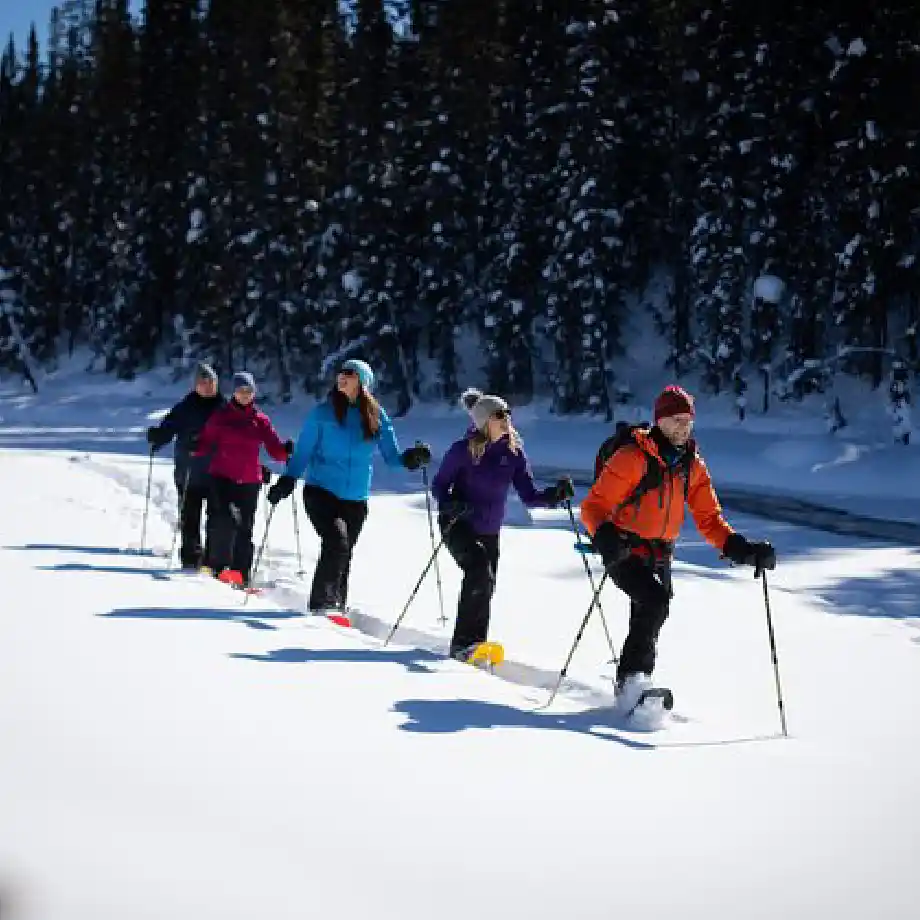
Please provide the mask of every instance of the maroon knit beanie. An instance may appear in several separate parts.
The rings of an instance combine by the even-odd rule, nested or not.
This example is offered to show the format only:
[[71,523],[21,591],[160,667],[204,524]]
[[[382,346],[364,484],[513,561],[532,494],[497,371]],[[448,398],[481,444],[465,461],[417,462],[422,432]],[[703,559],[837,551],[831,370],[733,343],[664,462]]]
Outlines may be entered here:
[[656,400],[654,406],[654,418],[656,423],[662,418],[681,414],[688,414],[695,417],[694,399],[688,392],[678,385],[670,385],[665,387]]

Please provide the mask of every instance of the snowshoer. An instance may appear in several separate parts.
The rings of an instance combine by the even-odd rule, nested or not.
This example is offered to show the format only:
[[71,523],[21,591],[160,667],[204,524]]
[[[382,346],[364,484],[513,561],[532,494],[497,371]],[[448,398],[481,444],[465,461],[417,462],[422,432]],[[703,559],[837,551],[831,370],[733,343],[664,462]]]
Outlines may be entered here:
[[160,424],[147,430],[146,437],[152,451],[159,451],[175,438],[174,461],[174,479],[178,495],[178,511],[181,531],[180,564],[185,568],[196,568],[207,562],[208,542],[207,537],[202,551],[201,528],[203,506],[208,503],[208,519],[206,533],[210,525],[210,507],[208,500],[210,492],[210,479],[205,458],[193,456],[202,430],[214,411],[227,403],[218,390],[218,376],[210,365],[201,362],[196,369],[193,390],[171,408]]
[[524,504],[530,507],[555,507],[574,495],[573,482],[567,477],[542,491],[537,489],[521,438],[512,424],[509,406],[503,398],[470,388],[461,395],[461,402],[474,421],[463,438],[452,443],[432,481],[431,493],[438,504],[438,522],[448,550],[463,572],[456,622],[449,650],[450,656],[465,661],[473,649],[487,638],[499,556],[500,530],[504,520],[508,493],[513,485]]
[[232,398],[226,405],[211,415],[201,434],[196,455],[209,458],[209,471],[212,481],[211,503],[209,509],[211,523],[209,558],[210,566],[218,578],[226,570],[239,572],[244,587],[249,585],[254,550],[252,536],[259,496],[264,474],[259,455],[263,445],[272,459],[284,463],[289,457],[294,443],[282,442],[268,417],[254,406],[256,387],[252,373],[241,372],[234,375]]
[[415,470],[431,461],[431,449],[422,443],[401,452],[391,420],[373,394],[375,376],[371,367],[362,360],[348,359],[339,366],[334,384],[326,400],[316,406],[307,416],[285,471],[268,491],[268,501],[275,504],[291,495],[299,478],[304,477],[303,499],[306,512],[322,544],[312,582],[309,604],[310,611],[321,613],[346,610],[353,552],[367,517],[375,451],[379,450],[388,466]]
[[613,451],[580,507],[582,519],[612,581],[631,598],[629,630],[621,651],[616,680],[617,703],[629,711],[651,685],[659,633],[668,615],[672,593],[671,567],[674,545],[684,520],[684,507],[688,505],[700,534],[733,563],[755,566],[755,573],[776,567],[775,550],[769,542],[751,542],[731,528],[725,520],[707,468],[691,436],[695,415],[694,398],[680,386],[668,386],[656,397],[653,427],[631,426],[625,431],[625,445]]

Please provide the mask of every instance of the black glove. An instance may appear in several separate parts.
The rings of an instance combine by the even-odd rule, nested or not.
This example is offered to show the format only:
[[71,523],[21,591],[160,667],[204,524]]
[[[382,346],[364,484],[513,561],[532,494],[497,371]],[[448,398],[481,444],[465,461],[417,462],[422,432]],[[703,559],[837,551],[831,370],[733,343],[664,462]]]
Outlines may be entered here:
[[268,501],[271,505],[275,505],[282,500],[287,498],[293,493],[297,480],[293,477],[286,475],[281,475],[273,485],[268,489],[266,497]]
[[165,431],[159,426],[155,426],[148,429],[146,433],[146,438],[153,451],[155,451],[163,447],[172,440],[172,433]]
[[431,451],[428,445],[421,443],[417,443],[416,445],[403,451],[401,457],[404,467],[410,470],[415,470],[431,462]]
[[567,476],[559,479],[555,485],[547,488],[543,493],[545,502],[551,507],[555,507],[564,503],[574,497],[574,484],[571,478]]
[[265,485],[270,485],[272,480],[272,472],[269,468],[264,465],[261,465],[261,471],[262,483]]
[[773,570],[776,566],[776,555],[772,544],[767,541],[755,542],[749,542],[741,534],[733,533],[727,538],[723,547],[723,555],[737,565],[752,565],[755,570],[754,574],[756,579],[766,570]]
[[450,500],[440,504],[438,510],[439,521],[448,522],[461,519],[471,514],[473,509],[471,505],[462,501]]
[[295,447],[293,439],[289,439],[284,442],[283,446],[287,456],[289,460],[294,451]]
[[628,557],[630,550],[629,544],[622,533],[610,521],[606,521],[597,528],[592,541],[595,551],[601,555],[605,568],[609,569],[616,566]]

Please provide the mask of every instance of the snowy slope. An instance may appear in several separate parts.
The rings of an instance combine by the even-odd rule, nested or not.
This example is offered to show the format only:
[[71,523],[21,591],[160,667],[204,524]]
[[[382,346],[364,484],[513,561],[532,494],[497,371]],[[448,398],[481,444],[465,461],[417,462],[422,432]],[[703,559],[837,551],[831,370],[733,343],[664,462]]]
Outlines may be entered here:
[[[439,917],[606,918],[631,912],[648,918],[915,918],[920,727],[909,709],[920,688],[917,553],[743,520],[738,525],[774,538],[782,557],[772,596],[792,738],[780,740],[761,594],[748,573],[730,571],[689,532],[680,549],[674,613],[662,637],[659,676],[676,689],[679,721],[662,733],[644,734],[612,728],[602,673],[609,654],[599,622],[592,622],[571,669],[575,682],[548,712],[533,711],[546,694],[525,681],[559,668],[588,602],[587,581],[562,512],[544,512],[505,531],[493,629],[519,666],[506,681],[445,660],[427,648],[443,648],[434,582],[425,583],[401,633],[386,650],[371,636],[304,617],[290,502],[279,507],[269,535],[266,571],[283,586],[249,603],[219,584],[166,572],[166,560],[125,552],[140,538],[146,461],[104,449],[89,456],[65,449],[0,451],[3,605],[0,609],[0,891],[12,920],[195,920],[250,917],[421,918]],[[429,543],[423,495],[416,490],[377,494],[355,561],[354,592],[370,630],[393,621],[422,567]],[[154,547],[169,547],[173,512],[169,465],[156,463],[149,532]],[[603,608],[617,641],[625,626],[624,601],[609,591]],[[316,542],[301,515],[304,566],[312,571]],[[450,607],[456,598],[457,572],[447,559],[441,570]]]

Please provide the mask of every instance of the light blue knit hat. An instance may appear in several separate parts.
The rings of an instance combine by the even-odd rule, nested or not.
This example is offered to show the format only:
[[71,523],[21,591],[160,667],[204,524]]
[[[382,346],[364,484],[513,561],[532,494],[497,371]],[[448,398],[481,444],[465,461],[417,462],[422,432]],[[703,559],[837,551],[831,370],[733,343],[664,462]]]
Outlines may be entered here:
[[359,359],[349,359],[342,363],[341,370],[351,370],[356,373],[363,388],[368,392],[372,392],[375,384],[375,376],[373,371],[367,363]]

